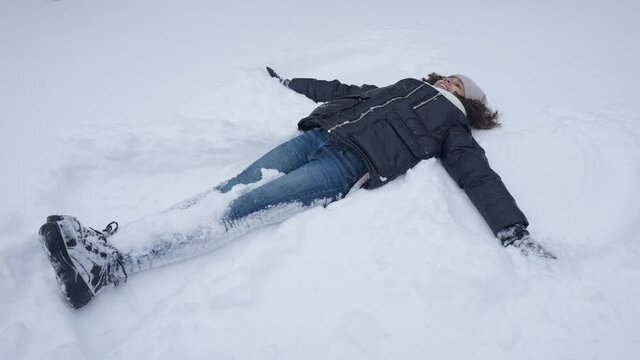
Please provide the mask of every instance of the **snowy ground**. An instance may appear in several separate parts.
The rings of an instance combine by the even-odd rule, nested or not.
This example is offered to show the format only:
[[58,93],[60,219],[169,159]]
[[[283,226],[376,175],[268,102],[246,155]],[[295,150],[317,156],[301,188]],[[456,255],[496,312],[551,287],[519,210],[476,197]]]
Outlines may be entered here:
[[[0,353],[3,359],[609,359],[636,359],[640,349],[640,238],[636,229],[640,218],[640,91],[638,3],[630,1],[596,2],[572,1],[461,1],[432,3],[427,1],[270,1],[162,1],[0,0],[0,120],[2,124],[0,218]],[[276,84],[263,70],[269,64],[286,77],[338,78],[347,83],[387,85],[405,77],[420,77],[431,71],[467,73],[485,88],[493,106],[503,111],[503,128],[475,135],[530,221],[532,233],[560,256],[555,263],[523,257],[513,249],[502,249],[474,208],[436,160],[424,161],[405,176],[376,191],[361,191],[325,209],[313,209],[281,224],[256,231],[215,252],[132,277],[125,286],[105,291],[83,310],[73,312],[61,301],[51,268],[37,240],[36,231],[48,214],[69,213],[97,228],[116,218],[122,224],[163,209],[232,175],[271,147],[295,135],[295,122],[314,108],[313,102]]]

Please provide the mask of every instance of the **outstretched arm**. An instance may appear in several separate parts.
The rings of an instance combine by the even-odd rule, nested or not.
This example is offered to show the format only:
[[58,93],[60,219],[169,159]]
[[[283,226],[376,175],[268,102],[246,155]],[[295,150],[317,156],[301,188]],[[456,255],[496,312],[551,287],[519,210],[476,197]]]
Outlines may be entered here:
[[444,144],[441,157],[443,165],[455,181],[466,193],[492,230],[500,240],[503,246],[516,246],[525,255],[533,254],[545,258],[556,259],[555,255],[545,249],[533,239],[529,235],[526,229],[528,222],[525,216],[519,208],[498,175],[490,167],[483,150],[472,136],[468,126],[456,121],[451,127]]
[[267,66],[267,70],[270,76],[279,80],[284,85],[297,92],[306,96],[316,102],[323,102],[330,101],[347,96],[351,96],[358,95],[369,90],[378,88],[373,85],[364,85],[360,86],[343,84],[337,80],[329,81],[305,78],[283,79],[272,69]]
[[304,78],[294,78],[289,82],[288,87],[293,90],[306,96],[316,102],[323,102],[330,101],[347,96],[352,96],[361,94],[369,90],[375,89],[378,87],[371,85],[366,85],[359,86],[342,84],[337,80],[329,81]]
[[451,127],[444,143],[441,159],[444,166],[448,172],[456,182],[465,192],[495,234],[508,227],[517,224],[521,224],[526,227],[528,222],[525,216],[518,207],[514,199],[510,194],[498,175],[491,169],[483,149],[477,143],[472,136],[468,126],[457,121]]

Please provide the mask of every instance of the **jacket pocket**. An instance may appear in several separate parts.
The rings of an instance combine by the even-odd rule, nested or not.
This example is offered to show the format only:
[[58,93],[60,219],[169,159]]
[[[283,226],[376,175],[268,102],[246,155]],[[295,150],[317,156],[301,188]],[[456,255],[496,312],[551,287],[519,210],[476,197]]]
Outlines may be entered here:
[[388,119],[379,119],[379,120],[357,132],[353,133],[349,136],[351,142],[355,143],[368,159],[380,176],[384,178],[383,182],[388,181],[403,173],[409,168],[415,165],[419,160],[407,143]]
[[406,106],[396,108],[392,122],[398,132],[416,156],[424,159],[434,157],[439,157],[441,150],[442,143],[446,130],[451,122],[451,118],[450,113],[437,111],[438,101],[432,101],[429,106],[425,106],[421,109],[426,110],[430,108],[431,112],[417,112]]
[[389,122],[399,136],[415,157],[422,158],[428,156],[428,152],[426,147],[418,138],[412,129],[409,128],[409,127],[403,118],[395,114],[389,120]]
[[356,99],[362,101],[367,100],[371,97],[367,95],[349,95],[341,98],[339,99]]

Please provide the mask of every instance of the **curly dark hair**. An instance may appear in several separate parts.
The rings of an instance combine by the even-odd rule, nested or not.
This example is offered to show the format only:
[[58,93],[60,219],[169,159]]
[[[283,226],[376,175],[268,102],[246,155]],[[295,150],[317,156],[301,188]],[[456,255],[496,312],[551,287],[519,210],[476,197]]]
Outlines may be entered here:
[[[466,111],[470,127],[477,129],[492,129],[501,125],[497,120],[500,115],[498,111],[494,111],[489,108],[480,101],[478,100],[467,99],[456,94],[456,96],[462,103]],[[433,85],[438,81],[446,77],[434,72],[428,75],[428,78],[422,80],[432,85]]]

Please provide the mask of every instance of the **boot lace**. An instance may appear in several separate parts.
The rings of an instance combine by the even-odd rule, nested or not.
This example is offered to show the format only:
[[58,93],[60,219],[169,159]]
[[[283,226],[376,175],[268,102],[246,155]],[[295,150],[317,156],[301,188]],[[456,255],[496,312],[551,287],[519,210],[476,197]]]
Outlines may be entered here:
[[[98,237],[102,241],[104,245],[113,250],[116,258],[114,263],[110,263],[105,267],[99,276],[115,286],[119,286],[120,282],[126,283],[128,276],[123,261],[122,255],[111,245],[107,243],[107,238],[116,233],[119,227],[118,223],[115,220],[106,225],[106,227],[101,231],[90,228]],[[122,272],[123,276],[115,275],[120,271]]]

